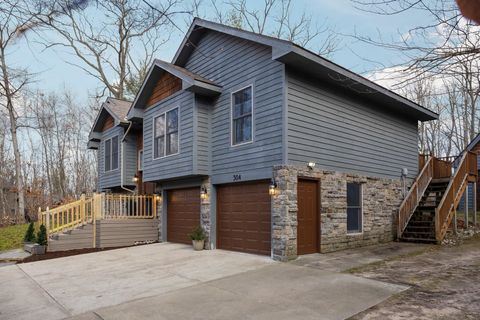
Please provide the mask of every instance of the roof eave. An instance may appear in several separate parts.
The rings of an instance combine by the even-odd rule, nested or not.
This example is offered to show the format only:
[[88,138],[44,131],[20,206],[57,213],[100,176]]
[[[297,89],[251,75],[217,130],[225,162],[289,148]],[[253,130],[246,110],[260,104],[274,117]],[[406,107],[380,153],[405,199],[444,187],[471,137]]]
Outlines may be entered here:
[[360,88],[366,89],[369,93],[382,95],[390,100],[402,105],[407,108],[413,111],[418,120],[423,121],[435,120],[438,119],[438,114],[427,109],[371,81],[340,66],[318,56],[302,48],[295,46],[291,46],[289,50],[287,47],[278,48],[274,48],[272,52],[272,59],[279,61],[286,64],[295,64],[291,62],[295,60],[297,61],[294,63],[300,64],[301,60],[313,62],[319,68],[334,74],[338,77],[342,77],[337,83],[341,81],[346,86],[357,86]]

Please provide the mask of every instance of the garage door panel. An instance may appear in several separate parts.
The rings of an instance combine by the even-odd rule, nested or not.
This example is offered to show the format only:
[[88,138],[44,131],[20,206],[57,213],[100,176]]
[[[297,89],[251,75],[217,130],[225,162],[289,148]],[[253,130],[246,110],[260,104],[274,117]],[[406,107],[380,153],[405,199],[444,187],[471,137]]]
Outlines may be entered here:
[[189,189],[168,190],[167,209],[167,241],[172,242],[190,244],[191,242],[189,235],[196,226],[200,224],[200,192],[199,188],[187,188]]
[[239,251],[258,254],[270,255],[271,239],[271,199],[268,193],[268,181],[256,182],[221,186],[217,187],[217,230],[218,248]]

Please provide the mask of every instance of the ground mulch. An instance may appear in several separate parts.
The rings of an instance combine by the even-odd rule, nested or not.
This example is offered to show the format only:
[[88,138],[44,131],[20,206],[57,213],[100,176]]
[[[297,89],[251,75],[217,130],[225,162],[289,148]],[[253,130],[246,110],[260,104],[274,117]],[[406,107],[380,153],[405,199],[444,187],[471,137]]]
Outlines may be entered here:
[[48,252],[43,255],[33,255],[29,257],[17,262],[18,263],[25,263],[39,261],[52,259],[71,256],[97,252],[112,250],[130,247],[134,247],[139,246],[146,245],[157,242],[149,242],[147,243],[141,243],[131,246],[114,247],[98,248],[90,248],[70,250],[66,251]]
[[125,247],[114,247],[112,248],[92,248],[78,249],[65,251],[51,252],[47,252],[46,254],[42,255],[33,255],[24,259],[20,261],[16,263],[25,263],[39,261],[52,259],[71,256],[85,254],[89,253],[105,251],[123,248]]

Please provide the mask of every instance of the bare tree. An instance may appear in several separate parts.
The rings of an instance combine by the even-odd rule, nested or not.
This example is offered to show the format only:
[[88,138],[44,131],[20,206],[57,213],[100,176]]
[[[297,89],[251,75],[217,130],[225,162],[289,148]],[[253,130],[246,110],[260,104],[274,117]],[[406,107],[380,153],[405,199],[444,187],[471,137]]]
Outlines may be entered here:
[[401,72],[411,74],[411,77],[404,77],[396,86],[401,87],[422,77],[436,75],[453,76],[462,71],[456,66],[460,64],[478,59],[480,52],[480,28],[470,21],[463,18],[455,2],[450,0],[401,0],[397,1],[383,0],[350,0],[361,10],[387,16],[403,14],[416,11],[422,13],[427,19],[420,24],[412,27],[399,35],[400,40],[396,41],[355,34],[354,37],[368,44],[392,50],[403,55],[404,59],[398,63],[397,67]]
[[22,161],[19,144],[17,131],[19,127],[18,122],[19,97],[23,89],[31,80],[31,76],[25,69],[13,67],[8,60],[9,50],[14,47],[22,29],[31,24],[35,19],[34,15],[27,14],[25,10],[26,6],[24,2],[20,0],[5,0],[0,3],[0,105],[6,109],[9,121],[9,128],[13,151],[15,164],[15,176],[16,188],[18,195],[18,200],[16,218],[18,222],[24,221],[25,207],[25,193],[22,172]]
[[[171,17],[177,13],[175,9],[179,0],[166,0],[157,2],[155,10],[140,0],[108,0],[92,2],[84,1],[83,10],[79,10],[77,6],[72,7],[69,1],[53,1],[50,7],[51,13],[40,16],[43,25],[47,27],[44,40],[46,48],[66,48],[77,58],[78,62],[65,61],[80,68],[100,82],[101,86],[99,96],[107,94],[122,99],[135,95],[138,88],[139,79],[145,75],[146,66],[150,65],[162,44],[169,39],[169,29]],[[55,31],[55,36],[50,39],[48,34],[49,29]]]
[[[310,49],[322,55],[328,56],[338,49],[340,42],[332,28],[328,26],[327,21],[316,21],[314,16],[310,14],[305,10],[301,11],[299,16],[293,15],[294,9],[294,2],[291,0],[266,0],[256,2],[244,0],[227,0],[223,1],[211,0],[207,2],[200,0],[194,0],[190,11],[195,15],[209,19],[212,19],[220,23],[254,32],[260,34],[264,34],[291,41],[299,45]],[[208,13],[202,13],[202,7],[206,7]]]

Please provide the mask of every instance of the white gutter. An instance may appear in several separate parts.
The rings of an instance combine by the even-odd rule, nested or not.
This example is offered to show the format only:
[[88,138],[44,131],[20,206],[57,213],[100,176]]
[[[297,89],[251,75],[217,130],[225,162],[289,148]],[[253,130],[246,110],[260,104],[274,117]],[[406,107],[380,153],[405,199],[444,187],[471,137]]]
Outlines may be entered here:
[[121,150],[120,148],[121,158],[120,170],[121,174],[121,185],[120,185],[122,189],[127,191],[133,193],[136,191],[125,187],[124,184],[124,158],[123,147],[125,139],[131,128],[132,124],[132,122],[130,121],[128,121],[129,125],[125,133],[122,138],[121,143]]

